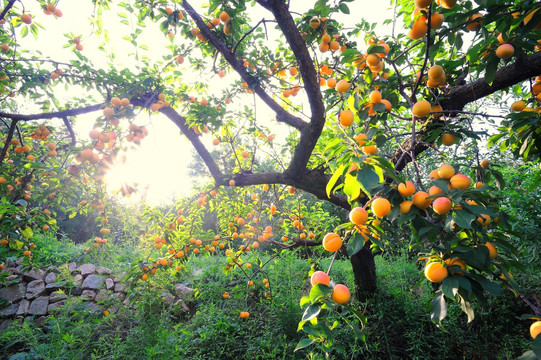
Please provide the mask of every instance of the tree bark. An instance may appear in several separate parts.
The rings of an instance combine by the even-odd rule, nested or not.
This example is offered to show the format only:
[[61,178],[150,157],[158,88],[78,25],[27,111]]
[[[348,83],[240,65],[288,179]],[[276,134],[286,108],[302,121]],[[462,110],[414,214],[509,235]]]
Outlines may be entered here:
[[376,272],[374,256],[370,247],[370,242],[367,242],[363,248],[357,253],[350,257],[350,263],[351,261],[354,276],[354,280],[356,288],[356,296],[359,301],[365,301],[377,290],[376,277]]

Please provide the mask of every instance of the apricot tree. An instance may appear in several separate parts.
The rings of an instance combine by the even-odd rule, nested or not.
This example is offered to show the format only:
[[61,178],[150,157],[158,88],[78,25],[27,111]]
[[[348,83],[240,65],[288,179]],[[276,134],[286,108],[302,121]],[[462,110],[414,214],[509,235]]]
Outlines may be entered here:
[[[193,146],[210,173],[215,187],[241,187],[275,184],[302,190],[344,209],[356,209],[351,221],[335,231],[348,244],[339,250],[350,257],[357,287],[357,297],[362,299],[376,289],[373,248],[386,246],[385,227],[407,224],[419,249],[429,261],[424,274],[438,286],[431,314],[436,322],[444,318],[446,297],[459,300],[464,311],[472,318],[470,298],[484,299],[484,293],[501,293],[501,287],[491,278],[500,273],[506,286],[516,289],[508,272],[511,267],[520,265],[516,253],[505,240],[505,214],[500,214],[489,189],[504,183],[500,174],[478,156],[464,157],[447,149],[479,146],[479,119],[494,119],[502,124],[490,142],[515,149],[516,155],[539,160],[540,145],[539,122],[541,75],[541,7],[534,1],[394,0],[390,34],[375,34],[373,24],[362,18],[353,26],[343,24],[348,14],[365,9],[352,0],[326,1],[298,4],[277,0],[211,0],[206,8],[195,8],[190,1],[95,2],[95,13],[91,15],[93,34],[108,62],[104,67],[92,64],[98,55],[82,45],[89,39],[68,33],[66,46],[73,48],[74,58],[66,63],[20,48],[20,38],[30,34],[47,40],[47,32],[34,23],[42,16],[56,16],[62,22],[61,3],[38,2],[42,13],[30,14],[22,4],[9,1],[1,14],[2,119],[5,128],[1,158],[2,164],[17,153],[14,141],[18,124],[61,118],[71,141],[58,140],[72,157],[63,164],[72,174],[87,173],[99,182],[123,145],[140,143],[148,133],[140,112],[160,113],[176,125]],[[110,38],[104,17],[114,12],[133,30],[124,38],[134,46],[134,68],[118,68],[108,45]],[[159,28],[169,42],[159,58],[141,55],[149,46],[141,43],[144,32]],[[71,126],[74,117],[99,111],[91,136],[77,142]],[[485,108],[485,99],[507,100],[510,89],[518,99],[508,116]],[[89,91],[89,95],[60,99],[54,93],[60,84]],[[311,240],[295,236],[287,239],[294,244],[320,246],[324,233]],[[26,115],[19,104],[30,98],[42,110]],[[434,173],[421,164],[426,159],[445,163]],[[211,146],[225,147],[227,156],[213,157]],[[218,79],[227,75],[232,80],[226,87],[217,89]],[[14,184],[15,195],[6,198],[16,203],[23,195]],[[313,309],[320,309],[322,296],[310,300]],[[260,166],[263,156],[274,161],[273,167]],[[25,167],[41,167],[28,158],[20,164]],[[10,181],[14,178],[4,165],[1,172]],[[202,79],[189,80],[188,73],[197,72]],[[207,145],[207,133],[212,134],[214,145]],[[261,21],[253,21],[254,14],[263,14]],[[33,137],[34,147],[45,140]],[[274,116],[262,116],[262,108]],[[251,104],[234,107],[231,103]]]

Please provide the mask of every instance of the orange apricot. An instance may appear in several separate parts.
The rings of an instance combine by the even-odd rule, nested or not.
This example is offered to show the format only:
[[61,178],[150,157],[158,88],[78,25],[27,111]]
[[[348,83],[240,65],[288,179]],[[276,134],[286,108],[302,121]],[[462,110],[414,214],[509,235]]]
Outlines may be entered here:
[[430,281],[435,283],[439,283],[443,281],[448,275],[448,270],[444,267],[442,263],[438,262],[431,262],[426,265],[424,272],[426,278]]
[[422,209],[427,209],[430,204],[432,200],[429,198],[429,194],[423,191],[419,191],[413,195],[413,203],[417,208]]
[[322,271],[316,271],[312,274],[311,279],[311,285],[314,286],[318,284],[329,285],[330,281],[330,278],[328,274]]
[[437,214],[442,215],[447,213],[451,210],[452,206],[452,204],[451,200],[446,197],[442,196],[435,199],[432,205],[434,210]]
[[368,219],[368,214],[367,212],[364,208],[360,207],[355,207],[350,211],[349,216],[350,221],[356,225],[361,225],[365,224]]
[[339,250],[342,246],[342,241],[339,235],[335,233],[328,233],[324,238],[322,244],[323,242],[323,246],[327,251],[331,252],[335,252]]
[[333,301],[337,303],[338,304],[344,304],[348,303],[351,297],[351,294],[349,290],[346,285],[340,284],[336,284],[333,289],[332,296]]
[[415,188],[414,184],[410,181],[406,181],[405,183],[400,183],[398,186],[398,191],[402,196],[407,197],[413,195],[415,192]]
[[390,203],[387,199],[383,198],[380,197],[373,200],[371,207],[372,212],[375,216],[380,217],[382,217],[386,215],[390,212],[391,208],[391,204]]

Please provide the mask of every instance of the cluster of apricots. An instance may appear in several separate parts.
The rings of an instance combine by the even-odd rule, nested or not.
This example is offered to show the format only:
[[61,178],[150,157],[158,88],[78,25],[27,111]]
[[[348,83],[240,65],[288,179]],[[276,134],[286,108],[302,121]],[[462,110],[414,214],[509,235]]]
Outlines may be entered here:
[[62,17],[63,15],[62,11],[59,9],[54,5],[50,3],[44,6],[43,11],[45,15],[53,15],[56,17]]
[[347,286],[340,284],[331,284],[331,280],[329,276],[326,272],[320,271],[315,271],[312,275],[310,279],[311,285],[314,286],[319,284],[327,286],[332,287],[332,294],[331,296],[334,302],[340,305],[346,304],[350,301],[351,297],[351,293]]
[[[207,22],[207,27],[211,30],[216,30],[223,23],[223,33],[226,35],[231,35],[231,21],[230,17],[228,13],[222,10],[218,17],[213,18]],[[196,28],[192,28],[190,33],[202,42],[206,42],[207,40],[205,36],[201,33],[200,29]]]
[[150,105],[150,111],[153,112],[157,112],[161,109],[169,106],[169,102],[166,100],[165,95],[166,94],[161,93],[159,94],[158,95],[158,101]]
[[[527,102],[523,100],[519,100],[514,102],[511,106],[511,110],[515,112],[523,112],[521,111],[530,112],[534,112],[541,113],[541,106],[534,108],[527,106]],[[541,101],[541,75],[535,78],[535,81],[531,87],[531,91],[533,96],[535,96],[538,101]]]

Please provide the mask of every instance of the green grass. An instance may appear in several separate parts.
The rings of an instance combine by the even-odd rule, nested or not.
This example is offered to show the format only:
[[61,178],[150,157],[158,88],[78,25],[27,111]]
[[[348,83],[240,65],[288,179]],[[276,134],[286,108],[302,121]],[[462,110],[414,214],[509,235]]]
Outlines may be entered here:
[[[85,313],[74,304],[65,308],[42,328],[36,328],[31,321],[13,325],[0,334],[0,358],[8,359],[16,354],[28,353],[27,359],[287,359],[325,358],[315,347],[293,352],[298,341],[306,335],[296,332],[298,322],[303,315],[298,300],[309,292],[308,275],[313,261],[300,259],[295,253],[286,253],[282,257],[269,260],[264,272],[253,277],[255,286],[248,288],[241,269],[224,272],[225,259],[220,256],[193,257],[185,264],[178,280],[195,289],[192,314],[179,314],[158,302],[160,288],[144,288],[135,308],[119,307],[119,313],[107,317]],[[498,299],[491,299],[489,308],[475,307],[476,319],[468,325],[458,306],[451,305],[448,317],[444,322],[444,329],[439,329],[430,321],[427,306],[432,296],[429,285],[413,262],[403,257],[388,259],[377,257],[378,291],[370,301],[357,305],[368,318],[366,343],[357,340],[350,329],[342,323],[334,331],[334,348],[329,358],[343,359],[511,359],[521,354],[528,346],[527,324],[517,320],[517,316],[528,311],[510,294]],[[354,287],[349,261],[337,259],[330,274],[334,280]],[[249,274],[254,274],[259,261],[266,262],[270,257],[264,254],[259,260],[254,253],[242,259],[252,263],[252,269],[242,268]],[[162,271],[154,279],[157,285],[167,287],[173,277]],[[326,258],[319,261],[321,268],[326,269],[331,259]],[[250,317],[244,320],[239,317],[240,311],[250,311]],[[263,278],[270,279],[270,289],[264,287]],[[227,290],[232,296],[226,300],[221,295]],[[271,299],[265,299],[264,292],[272,293]],[[119,257],[128,263],[126,254]]]

